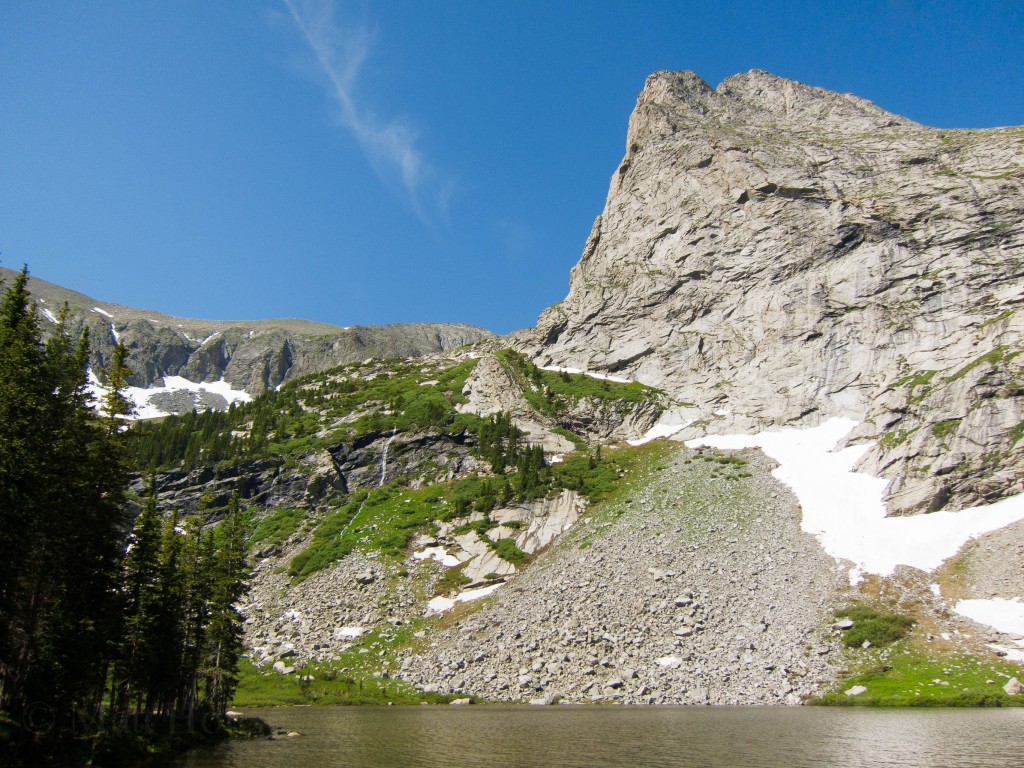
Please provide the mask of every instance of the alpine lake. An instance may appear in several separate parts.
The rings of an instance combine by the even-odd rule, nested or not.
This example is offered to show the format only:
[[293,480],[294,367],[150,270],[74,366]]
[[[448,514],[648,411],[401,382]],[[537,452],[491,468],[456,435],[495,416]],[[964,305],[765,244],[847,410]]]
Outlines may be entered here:
[[422,767],[507,768],[620,768],[698,767],[703,768],[774,768],[836,766],[847,768],[898,766],[1018,768],[1024,764],[1024,709],[798,707],[663,707],[480,705],[461,706],[284,707],[245,711],[271,723],[276,733],[302,734],[249,741],[233,741],[187,754],[177,764],[183,768],[418,768]]

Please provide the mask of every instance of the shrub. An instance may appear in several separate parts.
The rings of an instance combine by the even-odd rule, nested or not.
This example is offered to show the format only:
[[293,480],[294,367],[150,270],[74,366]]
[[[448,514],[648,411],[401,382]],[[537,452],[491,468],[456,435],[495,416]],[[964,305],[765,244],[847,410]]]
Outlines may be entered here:
[[885,645],[903,638],[916,623],[914,619],[900,614],[879,611],[866,605],[855,605],[836,611],[835,616],[848,618],[854,621],[854,626],[843,633],[843,642],[848,647],[861,647],[866,639],[873,646]]
[[502,559],[517,566],[522,564],[529,559],[529,555],[518,547],[513,539],[509,538],[503,538],[495,541],[492,546],[496,554]]

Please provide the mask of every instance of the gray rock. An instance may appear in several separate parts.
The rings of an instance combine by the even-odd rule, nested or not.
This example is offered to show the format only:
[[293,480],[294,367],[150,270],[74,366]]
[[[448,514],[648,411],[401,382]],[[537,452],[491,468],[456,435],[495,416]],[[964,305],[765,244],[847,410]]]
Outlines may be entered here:
[[949,131],[922,126],[848,94],[833,93],[754,70],[725,79],[715,90],[692,72],[657,72],[648,78],[629,122],[625,156],[612,178],[607,201],[571,274],[569,296],[540,315],[536,328],[516,335],[516,343],[540,363],[615,374],[656,386],[694,405],[679,408],[678,417],[698,420],[682,436],[761,429],[780,424],[813,425],[832,415],[861,421],[854,438],[876,440],[860,467],[890,480],[886,501],[897,514],[959,508],[1019,493],[1024,452],[1010,450],[1014,427],[1024,421],[1024,391],[1019,385],[1024,358],[1005,354],[1022,344],[1024,316],[1018,309],[1024,279],[1023,150],[1017,128]]

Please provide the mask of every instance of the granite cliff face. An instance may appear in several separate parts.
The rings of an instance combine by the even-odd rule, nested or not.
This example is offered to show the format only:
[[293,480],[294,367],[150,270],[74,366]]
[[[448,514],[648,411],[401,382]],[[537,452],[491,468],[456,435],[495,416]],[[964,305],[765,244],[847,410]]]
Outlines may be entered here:
[[[71,329],[77,334],[84,327],[89,327],[92,350],[91,368],[98,372],[107,367],[118,339],[129,348],[130,384],[142,388],[160,385],[164,376],[179,376],[194,382],[214,382],[222,379],[236,389],[254,396],[300,376],[369,357],[390,358],[416,357],[446,351],[486,338],[494,338],[494,333],[468,324],[442,323],[412,323],[377,326],[342,327],[298,319],[280,319],[249,321],[214,321],[172,317],[160,313],[101,302],[31,276],[29,286],[44,325],[53,325],[64,303],[69,305]],[[0,267],[0,280],[9,281],[14,272]]]
[[1019,492],[1024,453],[1017,442],[1024,433],[1024,312],[1024,128],[940,131],[886,112],[865,100],[804,85],[756,70],[730,77],[714,89],[692,72],[659,72],[649,76],[629,123],[626,156],[613,176],[605,208],[596,220],[564,301],[546,310],[519,342],[538,362],[626,376],[664,389],[681,401],[679,417],[695,420],[684,435],[760,429],[783,424],[812,424],[838,414],[861,422],[853,437],[878,441],[861,466],[891,479],[887,500],[893,513],[955,509]]

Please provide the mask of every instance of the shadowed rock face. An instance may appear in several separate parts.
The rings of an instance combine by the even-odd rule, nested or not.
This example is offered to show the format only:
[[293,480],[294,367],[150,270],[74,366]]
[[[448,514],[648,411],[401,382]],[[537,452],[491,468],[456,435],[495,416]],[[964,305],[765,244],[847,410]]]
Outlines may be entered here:
[[[89,328],[92,349],[91,366],[97,373],[108,366],[118,338],[129,348],[130,385],[144,387],[159,384],[164,375],[181,376],[195,382],[213,382],[222,378],[234,387],[255,395],[299,376],[370,357],[390,358],[414,357],[446,351],[495,335],[485,329],[465,324],[443,323],[411,323],[380,326],[356,326],[347,328],[297,319],[245,321],[214,321],[178,318],[154,312],[109,304],[32,277],[28,283],[44,326],[51,326],[66,301],[70,310],[69,326],[76,335],[84,326]],[[8,280],[16,273],[0,267],[0,280]]]
[[595,222],[563,302],[548,309],[519,343],[540,362],[630,376],[693,403],[701,418],[688,434],[816,423],[831,415],[851,416],[862,422],[855,436],[879,441],[864,461],[864,469],[889,477],[889,507],[896,512],[954,509],[1019,492],[1024,453],[1015,442],[1024,429],[1023,314],[1024,278],[1024,128],[942,130],[923,126],[857,98],[803,85],[756,70],[729,78],[715,90],[693,73],[659,72],[649,77],[629,123],[626,156],[613,176],[605,208]]

